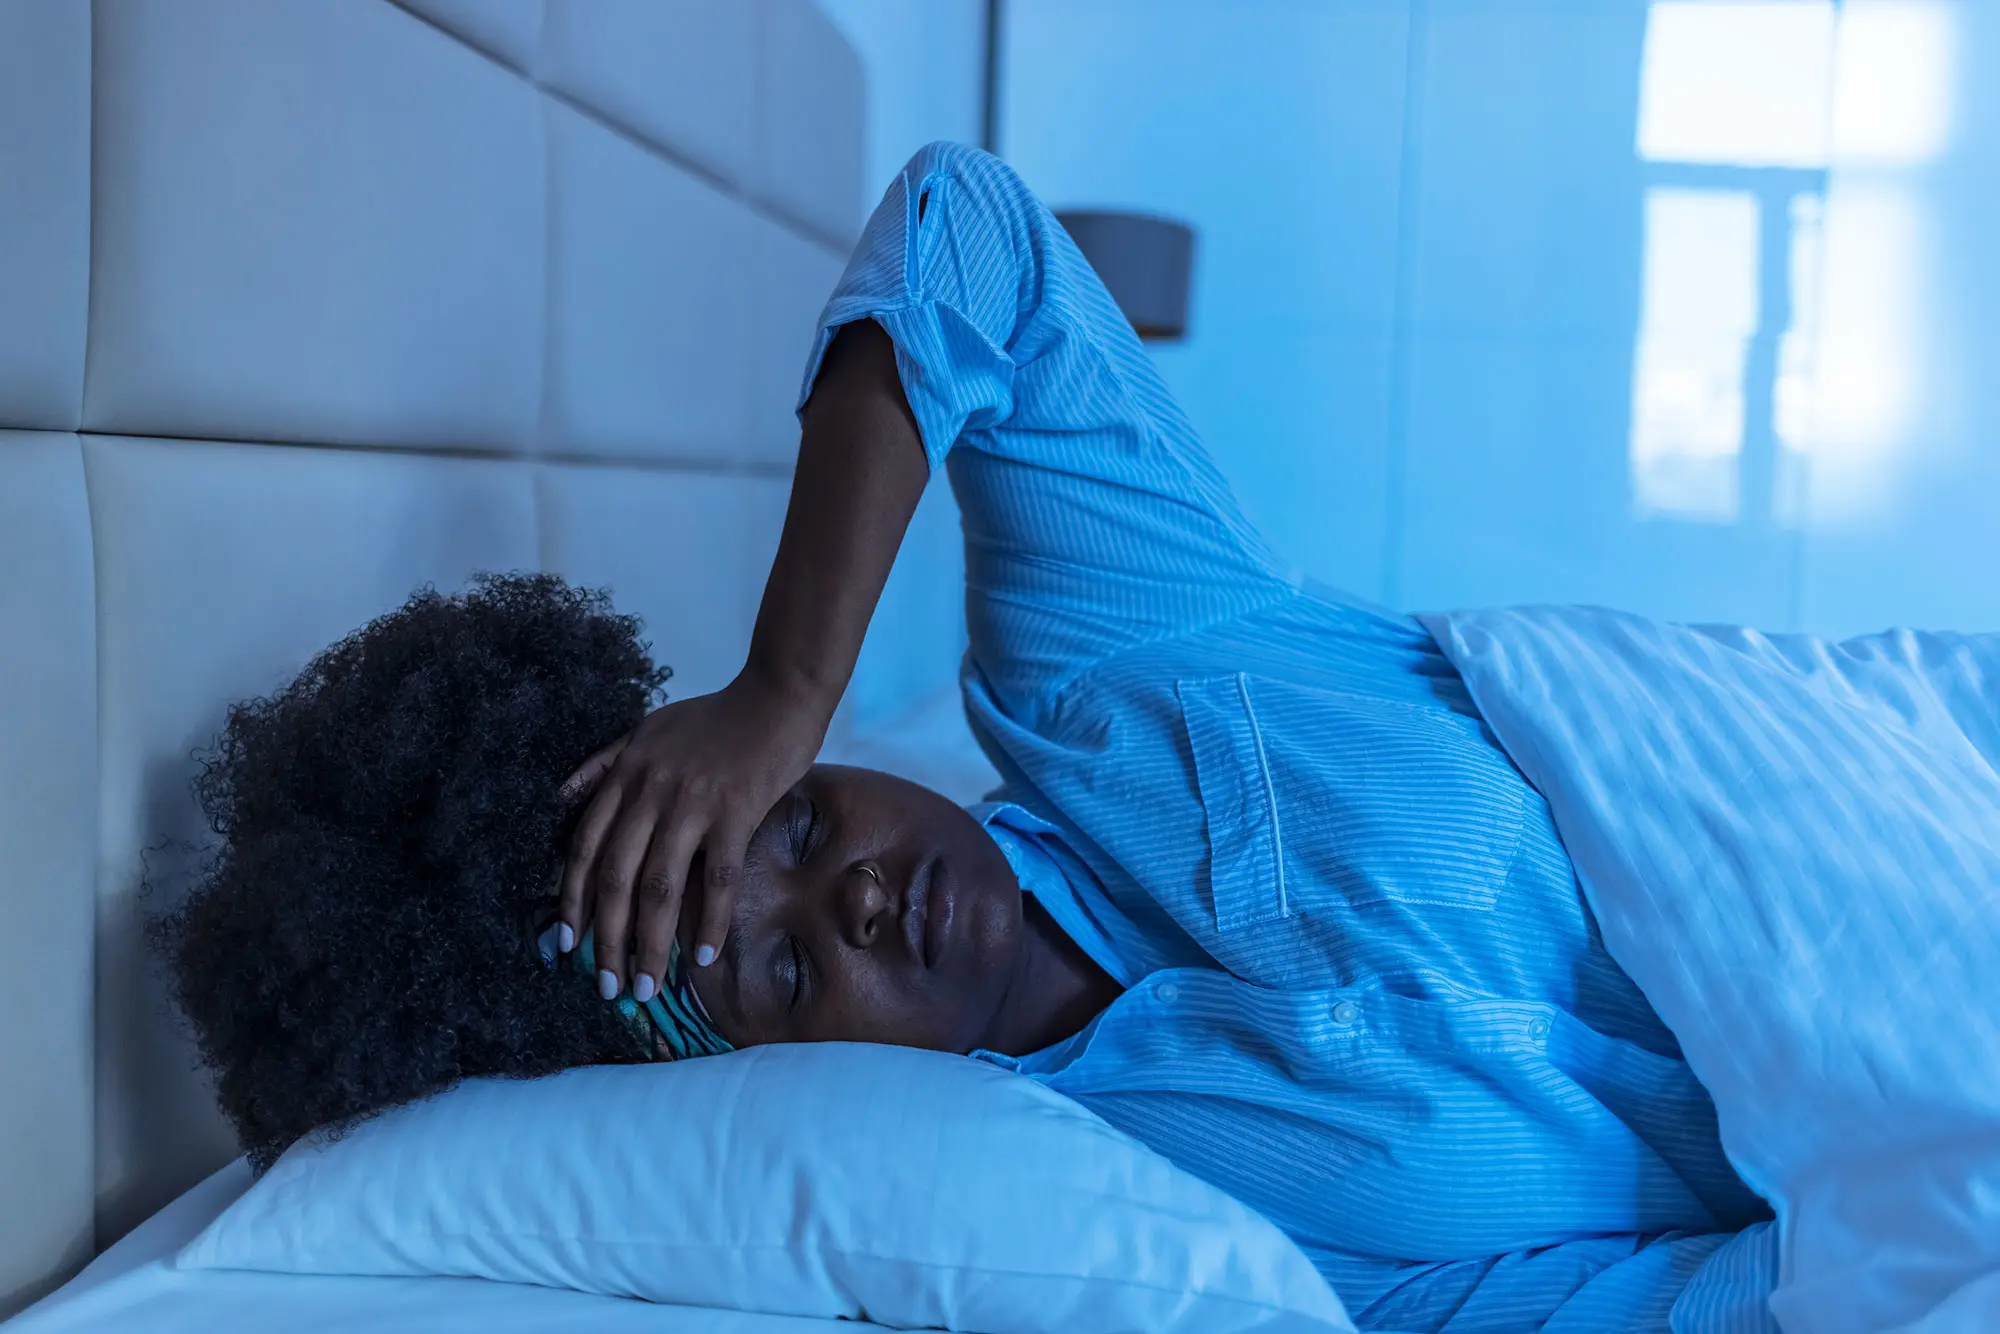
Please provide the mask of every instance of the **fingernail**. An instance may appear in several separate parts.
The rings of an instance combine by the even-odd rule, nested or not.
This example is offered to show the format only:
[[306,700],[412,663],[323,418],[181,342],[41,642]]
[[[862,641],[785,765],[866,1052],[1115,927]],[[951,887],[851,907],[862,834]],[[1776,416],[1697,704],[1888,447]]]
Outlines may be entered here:
[[574,931],[567,923],[559,924],[558,939],[560,952],[569,953],[574,949],[575,941]]
[[608,1001],[616,999],[620,990],[619,980],[615,974],[608,970],[599,970],[598,981],[601,999]]
[[713,963],[716,957],[716,950],[710,945],[704,943],[698,947],[696,954],[696,961],[699,966],[706,967]]
[[652,999],[655,993],[655,985],[651,975],[642,972],[635,979],[633,985],[633,998],[638,1002],[643,1004]]

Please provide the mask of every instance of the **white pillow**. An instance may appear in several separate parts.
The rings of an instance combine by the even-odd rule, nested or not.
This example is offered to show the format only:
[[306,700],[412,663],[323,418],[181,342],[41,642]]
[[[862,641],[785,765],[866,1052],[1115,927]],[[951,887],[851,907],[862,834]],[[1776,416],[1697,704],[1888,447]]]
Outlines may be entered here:
[[480,1080],[365,1123],[339,1142],[304,1141],[179,1254],[178,1266],[321,1274],[474,1276],[680,1304],[1002,1334],[1018,1331],[1322,1334],[1353,1330],[1339,1301],[1300,1250],[1265,1219],[1033,1081],[963,1057],[881,1045],[806,1044],[763,1047],[668,1065],[587,1068],[536,1081]]

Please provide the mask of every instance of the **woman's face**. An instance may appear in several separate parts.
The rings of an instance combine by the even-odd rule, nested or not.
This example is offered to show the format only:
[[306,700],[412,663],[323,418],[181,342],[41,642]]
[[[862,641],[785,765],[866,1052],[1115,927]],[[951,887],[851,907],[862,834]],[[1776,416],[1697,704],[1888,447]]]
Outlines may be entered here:
[[[844,766],[816,765],[767,815],[750,841],[730,932],[716,962],[693,970],[694,988],[721,1035],[737,1047],[779,1042],[861,1041],[963,1052],[988,1045],[1024,962],[1023,904],[1018,884],[1000,849],[968,813],[937,793],[889,774]],[[681,914],[681,948],[689,952],[701,905],[692,896]]]

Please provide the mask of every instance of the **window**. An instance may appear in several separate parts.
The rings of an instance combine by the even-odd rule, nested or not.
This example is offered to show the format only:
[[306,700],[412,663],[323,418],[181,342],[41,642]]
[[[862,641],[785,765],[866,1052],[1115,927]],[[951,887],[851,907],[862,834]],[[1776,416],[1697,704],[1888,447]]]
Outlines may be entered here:
[[1906,309],[1919,240],[1910,229],[1874,225],[1896,208],[1867,186],[1829,198],[1830,171],[1905,166],[1941,153],[1949,131],[1949,14],[1934,0],[1660,0],[1649,9],[1636,150],[1644,166],[1644,297],[1635,354],[1629,458],[1635,514],[1700,522],[1796,525],[1804,521],[1806,457],[1860,437],[1891,439],[1898,433],[1912,331],[1895,313]]

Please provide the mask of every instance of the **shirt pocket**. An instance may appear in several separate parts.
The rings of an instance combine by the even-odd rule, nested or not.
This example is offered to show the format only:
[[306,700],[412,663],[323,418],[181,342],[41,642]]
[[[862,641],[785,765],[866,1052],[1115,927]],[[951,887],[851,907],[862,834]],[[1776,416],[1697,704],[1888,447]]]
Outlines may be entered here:
[[1526,782],[1479,720],[1448,709],[1352,695],[1241,673],[1178,681],[1176,688],[1206,821],[1214,911],[1218,930],[1228,932],[1280,920],[1300,912],[1380,904],[1434,905],[1477,910],[1492,909],[1511,869],[1525,819]]

